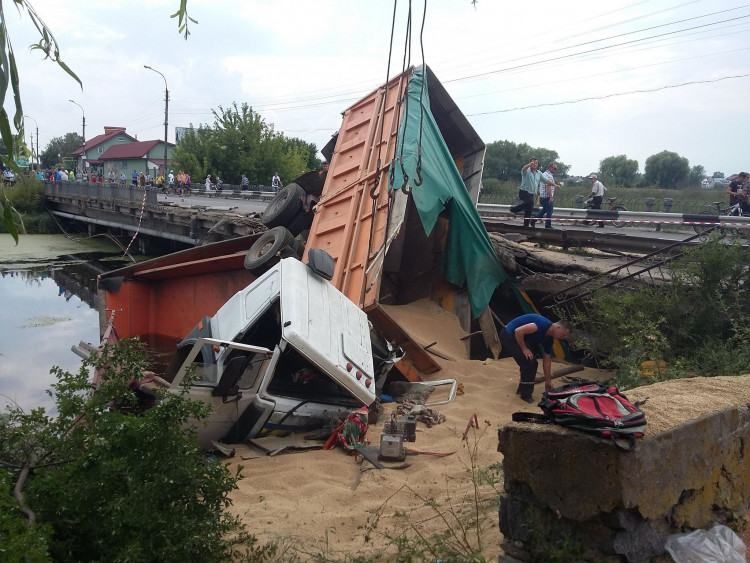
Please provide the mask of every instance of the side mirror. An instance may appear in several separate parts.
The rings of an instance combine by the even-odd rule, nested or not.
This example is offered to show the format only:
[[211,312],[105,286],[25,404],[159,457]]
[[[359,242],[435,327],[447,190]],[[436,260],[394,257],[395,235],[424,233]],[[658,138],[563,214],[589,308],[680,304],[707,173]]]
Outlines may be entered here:
[[319,249],[310,249],[308,253],[308,267],[317,275],[327,280],[331,280],[334,274],[335,264],[333,259],[325,250]]

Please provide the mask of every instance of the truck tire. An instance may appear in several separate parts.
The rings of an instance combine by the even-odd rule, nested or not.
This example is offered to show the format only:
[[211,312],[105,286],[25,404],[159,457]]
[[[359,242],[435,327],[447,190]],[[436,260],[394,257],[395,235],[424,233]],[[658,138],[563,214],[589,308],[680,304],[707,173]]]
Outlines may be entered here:
[[[253,244],[245,255],[244,264],[245,269],[257,275],[264,273],[278,262],[281,254],[287,250],[293,240],[292,234],[284,227],[275,227],[262,234]],[[295,252],[291,249],[289,249],[290,256]]]
[[302,187],[295,183],[291,183],[281,189],[268,204],[262,215],[262,223],[269,227],[288,226],[291,222],[299,213],[302,209],[305,193]]

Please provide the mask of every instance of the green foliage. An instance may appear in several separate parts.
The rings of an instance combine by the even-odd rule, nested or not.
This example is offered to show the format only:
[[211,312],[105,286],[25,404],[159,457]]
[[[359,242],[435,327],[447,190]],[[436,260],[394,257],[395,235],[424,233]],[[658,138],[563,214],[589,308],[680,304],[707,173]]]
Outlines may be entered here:
[[520,183],[520,169],[533,157],[539,158],[540,168],[545,168],[547,164],[554,161],[558,166],[557,176],[565,177],[570,167],[559,161],[559,156],[556,151],[544,148],[536,148],[524,143],[518,144],[511,141],[503,140],[488,144],[486,149],[483,179],[494,178],[501,180],[512,180]]
[[702,181],[706,176],[705,168],[701,165],[696,165],[690,168],[690,172],[688,176],[688,185],[691,187],[699,187]]
[[83,144],[83,138],[78,133],[72,132],[68,132],[64,136],[52,138],[45,147],[40,156],[41,166],[45,169],[56,165],[61,159],[57,156],[65,157],[69,156]]
[[195,180],[200,181],[208,174],[219,175],[225,182],[239,184],[242,174],[246,174],[251,183],[269,184],[274,173],[278,172],[283,180],[288,181],[311,169],[319,167],[320,163],[316,156],[317,150],[315,145],[296,138],[289,138],[275,131],[272,125],[267,123],[245,103],[238,105],[234,103],[228,108],[220,107],[213,111],[214,121],[212,125],[203,125],[196,129],[188,131],[174,151],[174,160],[177,167],[186,170]]
[[750,261],[744,248],[738,244],[728,244],[716,236],[706,243],[687,252],[671,264],[671,283],[636,291],[621,290],[599,291],[574,320],[583,346],[608,359],[618,370],[619,383],[626,388],[640,383],[640,365],[644,360],[665,361],[668,368],[656,378],[664,379],[694,375],[734,375],[747,372],[750,361],[750,348],[746,345],[750,334],[750,297],[746,290],[750,283]]
[[12,491],[15,481],[11,472],[0,467],[0,560],[7,563],[45,563],[51,561],[47,549],[48,538],[50,530],[48,526],[28,526],[26,519],[20,511],[16,502],[12,495]]
[[723,172],[719,171],[715,171],[712,175],[713,178],[721,178],[721,179],[725,178],[725,176]]
[[[216,460],[206,457],[197,447],[193,424],[206,416],[209,407],[189,399],[186,394],[163,392],[154,407],[143,409],[129,383],[146,369],[144,350],[137,341],[126,341],[106,348],[99,356],[85,362],[78,374],[53,368],[57,381],[51,393],[55,401],[56,416],[50,416],[40,408],[27,413],[13,407],[0,422],[0,460],[17,468],[27,463],[34,468],[26,488],[27,504],[43,527],[49,528],[48,545],[53,561],[180,561],[219,562],[241,557],[256,561],[269,552],[244,531],[239,521],[228,513],[229,497],[239,478]],[[105,369],[104,381],[95,392],[88,382],[90,368]],[[24,541],[24,530],[15,530],[12,541]],[[40,541],[36,545],[40,551],[46,546]]]
[[608,187],[614,187],[619,186],[630,187],[635,185],[637,181],[638,171],[638,160],[628,159],[626,155],[619,155],[617,156],[611,156],[604,159],[600,162],[599,172],[602,179]]
[[687,179],[690,172],[690,167],[688,159],[681,156],[677,153],[666,150],[651,156],[646,160],[645,171],[645,179],[649,184],[658,186],[662,188],[676,188],[683,184]]

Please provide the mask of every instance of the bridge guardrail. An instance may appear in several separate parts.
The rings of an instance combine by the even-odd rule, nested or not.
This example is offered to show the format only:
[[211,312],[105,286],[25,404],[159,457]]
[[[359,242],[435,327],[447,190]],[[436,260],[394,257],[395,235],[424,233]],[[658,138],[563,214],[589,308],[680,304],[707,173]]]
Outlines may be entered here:
[[[590,221],[615,222],[658,224],[702,225],[711,226],[721,225],[736,228],[750,228],[750,216],[727,216],[715,214],[693,214],[653,212],[620,211],[604,209],[554,208],[553,221],[572,222],[585,220]],[[522,217],[510,212],[511,205],[503,204],[481,204],[476,205],[481,218],[506,217]]]
[[[64,196],[90,200],[127,203],[137,206],[142,204],[144,196],[144,189],[130,185],[125,187],[118,184],[94,184],[70,182],[45,183],[45,195],[52,196]],[[145,189],[146,205],[158,205],[157,192],[153,189]]]

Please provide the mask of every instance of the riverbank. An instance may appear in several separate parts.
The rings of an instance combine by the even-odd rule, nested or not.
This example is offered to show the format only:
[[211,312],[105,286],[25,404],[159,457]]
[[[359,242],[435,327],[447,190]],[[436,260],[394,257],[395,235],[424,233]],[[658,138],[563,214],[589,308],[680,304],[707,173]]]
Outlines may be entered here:
[[[43,184],[32,177],[20,177],[14,186],[2,186],[3,197],[7,199],[16,211],[15,218],[18,224],[19,216],[22,223],[19,227],[19,231],[29,234],[51,234],[58,233],[59,229],[54,220],[44,208]],[[0,233],[8,233],[4,226],[0,221]]]

